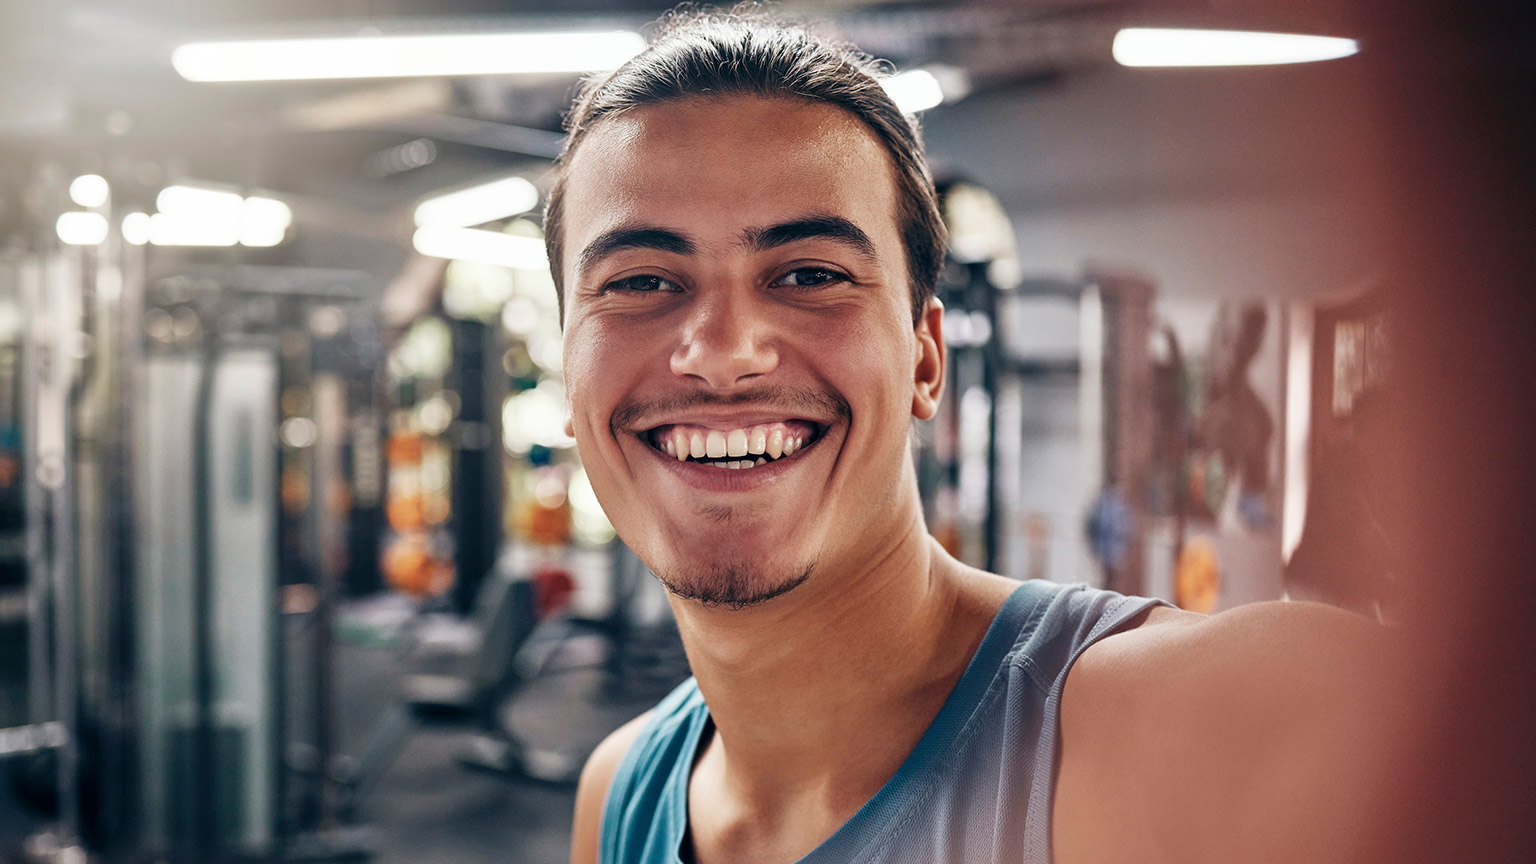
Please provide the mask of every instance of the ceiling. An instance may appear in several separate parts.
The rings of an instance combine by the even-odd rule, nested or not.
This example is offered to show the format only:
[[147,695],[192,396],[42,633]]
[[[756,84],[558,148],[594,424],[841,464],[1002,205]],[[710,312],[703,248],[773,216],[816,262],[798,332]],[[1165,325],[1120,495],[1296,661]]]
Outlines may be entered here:
[[[410,205],[429,193],[500,172],[522,171],[537,178],[558,145],[561,116],[577,83],[575,76],[205,84],[182,81],[168,63],[172,47],[193,39],[384,32],[464,32],[591,27],[643,27],[665,8],[642,0],[0,0],[0,149],[13,212],[24,174],[13,167],[50,160],[62,173],[96,171],[110,175],[121,204],[146,206],[161,185],[180,178],[224,182],[278,193],[293,203],[298,223],[324,225],[326,234],[355,237],[347,252],[334,242],[308,244],[304,263],[369,261],[408,238]],[[917,0],[908,2],[804,0],[777,4],[779,9],[819,22],[900,68],[941,62],[967,72],[976,96],[1029,89],[1110,64],[1107,45],[1118,23],[1211,23],[1327,29],[1336,25],[1338,3],[1316,0]],[[435,160],[412,168],[397,149],[419,140],[431,141]],[[0,229],[7,197],[0,186]]]

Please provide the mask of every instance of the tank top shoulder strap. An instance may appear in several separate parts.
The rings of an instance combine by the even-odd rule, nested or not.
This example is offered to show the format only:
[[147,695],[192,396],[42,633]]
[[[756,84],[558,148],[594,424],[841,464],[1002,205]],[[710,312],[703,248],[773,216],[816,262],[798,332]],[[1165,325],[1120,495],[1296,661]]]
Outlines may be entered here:
[[680,843],[687,830],[687,784],[697,746],[709,718],[705,703],[694,679],[690,678],[672,691],[656,708],[618,767],[606,799],[600,826],[600,861],[630,864],[677,864]]

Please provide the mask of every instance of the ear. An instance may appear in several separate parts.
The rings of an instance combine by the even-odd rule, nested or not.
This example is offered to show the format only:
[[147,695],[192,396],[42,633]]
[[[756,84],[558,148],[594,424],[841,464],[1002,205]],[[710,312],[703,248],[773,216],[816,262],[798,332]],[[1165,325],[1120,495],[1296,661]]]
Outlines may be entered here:
[[946,348],[943,333],[944,308],[941,301],[934,297],[929,299],[915,329],[914,368],[914,384],[912,414],[916,419],[927,420],[935,416],[944,386],[947,366]]

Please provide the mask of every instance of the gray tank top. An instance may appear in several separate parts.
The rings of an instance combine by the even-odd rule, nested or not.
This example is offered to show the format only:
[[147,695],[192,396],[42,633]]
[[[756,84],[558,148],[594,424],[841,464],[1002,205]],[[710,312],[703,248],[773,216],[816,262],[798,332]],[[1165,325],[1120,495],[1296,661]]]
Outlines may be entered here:
[[[1050,820],[1061,695],[1069,668],[1085,649],[1158,601],[1090,588],[1035,580],[1022,584],[1001,607],[957,684],[916,746],[889,781],[826,841],[800,860],[800,864],[902,864],[1025,862],[1044,864],[1050,860]],[[620,764],[606,800],[601,823],[601,861],[605,864],[678,864],[687,829],[687,790],[691,768],[710,721],[708,709],[692,678],[663,700]]]

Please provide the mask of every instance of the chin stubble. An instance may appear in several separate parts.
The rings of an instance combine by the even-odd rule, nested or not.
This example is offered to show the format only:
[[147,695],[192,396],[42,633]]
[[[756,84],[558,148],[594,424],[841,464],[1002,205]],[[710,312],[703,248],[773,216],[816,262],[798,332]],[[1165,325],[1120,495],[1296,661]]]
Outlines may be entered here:
[[792,591],[810,578],[816,566],[814,561],[800,570],[791,570],[775,578],[766,578],[760,570],[749,565],[736,563],[711,565],[703,572],[681,573],[656,573],[657,577],[672,594],[682,598],[697,601],[707,607],[724,607],[737,611],[761,604]]

